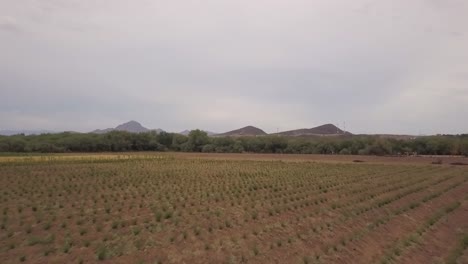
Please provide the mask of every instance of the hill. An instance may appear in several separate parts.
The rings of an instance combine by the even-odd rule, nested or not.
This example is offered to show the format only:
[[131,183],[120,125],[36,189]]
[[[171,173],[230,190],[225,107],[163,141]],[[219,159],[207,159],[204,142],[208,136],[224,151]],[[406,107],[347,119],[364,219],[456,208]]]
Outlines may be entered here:
[[146,132],[155,131],[158,133],[162,132],[164,130],[158,129],[149,129],[145,127],[144,127],[139,123],[133,120],[128,122],[121,124],[114,128],[100,129],[95,130],[90,133],[94,133],[101,134],[107,133],[113,131],[123,131],[133,133],[141,133]]
[[214,136],[260,136],[267,135],[267,133],[260,129],[256,127],[252,126],[247,126],[245,127],[227,132],[221,134],[217,134]]
[[[183,135],[188,136],[189,134],[192,130],[185,130],[178,133],[179,134]],[[218,134],[210,131],[204,130],[201,131],[206,132],[208,136],[212,136]]]
[[320,136],[327,135],[351,135],[351,133],[343,131],[334,125],[332,124],[326,124],[312,128],[306,129],[301,129],[286,131],[278,133],[276,133],[276,135],[289,136],[307,136],[322,135]]

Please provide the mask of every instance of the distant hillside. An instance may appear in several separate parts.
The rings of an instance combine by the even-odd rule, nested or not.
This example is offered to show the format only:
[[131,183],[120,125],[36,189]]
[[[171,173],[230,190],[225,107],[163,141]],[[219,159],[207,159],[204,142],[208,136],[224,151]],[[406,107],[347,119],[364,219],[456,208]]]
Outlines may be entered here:
[[51,134],[56,133],[58,132],[47,130],[0,130],[0,135],[9,136],[22,134],[27,135],[34,135],[47,134]]
[[278,133],[277,134],[277,135],[288,136],[299,136],[320,135],[341,135],[345,134],[350,135],[350,133],[342,130],[332,124],[327,124],[316,127],[307,129],[301,129],[286,131]]
[[236,130],[234,130],[220,134],[216,134],[215,136],[260,136],[267,135],[267,133],[260,129],[252,126],[247,126]]
[[192,130],[185,130],[178,133],[179,134],[187,136],[190,132]]
[[120,131],[124,131],[136,133],[147,132],[149,131],[149,129],[144,127],[139,123],[135,121],[129,121],[129,122],[119,125],[115,128],[115,130]]
[[113,131],[123,131],[133,133],[141,133],[146,132],[155,131],[158,133],[162,132],[164,130],[158,129],[149,129],[145,127],[144,127],[139,123],[135,121],[131,121],[124,123],[114,128],[100,129],[95,130],[90,133],[94,133],[101,134],[107,133]]
[[[185,130],[180,132],[177,134],[185,135],[185,136],[189,135],[189,133],[193,130]],[[206,132],[208,136],[211,136],[217,134],[215,133],[210,131],[202,130],[202,131]]]

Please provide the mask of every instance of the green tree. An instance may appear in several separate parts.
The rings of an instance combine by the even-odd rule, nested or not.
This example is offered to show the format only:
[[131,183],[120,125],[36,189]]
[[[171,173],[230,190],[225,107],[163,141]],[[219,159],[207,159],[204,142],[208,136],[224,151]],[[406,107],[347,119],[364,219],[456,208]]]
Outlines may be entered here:
[[459,150],[460,154],[468,157],[468,139],[464,139],[466,140],[461,141],[459,145]]
[[156,136],[157,140],[158,143],[165,146],[165,147],[169,149],[172,146],[174,138],[174,134],[172,133],[168,133],[164,131],[162,131]]
[[196,129],[197,130],[193,130],[189,133],[188,138],[186,149],[189,151],[197,152],[201,152],[203,146],[211,142],[206,132]]
[[9,151],[14,152],[24,152],[26,149],[26,141],[21,138],[15,138],[9,142]]
[[173,134],[171,147],[169,148],[175,151],[180,151],[184,150],[188,140],[188,137],[184,135],[178,134]]

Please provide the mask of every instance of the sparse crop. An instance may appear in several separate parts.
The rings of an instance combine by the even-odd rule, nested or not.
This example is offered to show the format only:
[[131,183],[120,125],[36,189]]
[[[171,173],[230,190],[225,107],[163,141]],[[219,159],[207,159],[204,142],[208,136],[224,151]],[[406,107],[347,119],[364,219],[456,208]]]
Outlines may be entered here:
[[[118,158],[64,158],[56,157],[0,163],[0,186],[6,186],[0,193],[1,223],[0,260],[31,261],[37,258],[65,263],[69,257],[82,262],[101,260],[113,261],[149,252],[155,262],[164,262],[175,255],[180,262],[198,263],[212,259],[239,262],[254,262],[275,263],[271,256],[279,256],[288,263],[333,263],[345,259],[351,262],[371,262],[378,259],[385,263],[395,262],[422,244],[445,218],[464,216],[460,207],[466,208],[465,196],[468,191],[468,172],[464,167],[421,165],[394,165],[363,163],[338,164],[247,160],[187,159],[149,154],[143,158],[139,154]],[[353,254],[354,248],[363,248],[374,239],[383,248],[366,259],[357,259]],[[456,260],[467,246],[466,238],[461,238],[447,263]]]

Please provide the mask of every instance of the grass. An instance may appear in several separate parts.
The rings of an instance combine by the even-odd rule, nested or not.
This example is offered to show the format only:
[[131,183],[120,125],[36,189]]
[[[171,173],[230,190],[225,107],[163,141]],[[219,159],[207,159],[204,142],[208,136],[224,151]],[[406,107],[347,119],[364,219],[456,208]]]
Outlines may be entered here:
[[96,253],[97,259],[100,261],[105,260],[108,256],[108,251],[106,247],[102,246],[101,246],[97,249]]
[[33,246],[39,244],[48,244],[52,243],[55,239],[55,236],[53,235],[49,235],[45,237],[39,237],[33,236],[28,239],[28,244],[29,246]]

